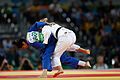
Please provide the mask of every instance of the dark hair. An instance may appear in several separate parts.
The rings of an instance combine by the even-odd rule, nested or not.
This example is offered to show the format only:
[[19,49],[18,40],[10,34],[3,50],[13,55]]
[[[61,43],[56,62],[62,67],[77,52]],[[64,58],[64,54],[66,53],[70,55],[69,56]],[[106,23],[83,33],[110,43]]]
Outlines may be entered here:
[[17,39],[19,40],[15,40],[11,43],[14,45],[18,48],[22,48],[23,44],[23,42],[27,43],[28,42],[24,39]]

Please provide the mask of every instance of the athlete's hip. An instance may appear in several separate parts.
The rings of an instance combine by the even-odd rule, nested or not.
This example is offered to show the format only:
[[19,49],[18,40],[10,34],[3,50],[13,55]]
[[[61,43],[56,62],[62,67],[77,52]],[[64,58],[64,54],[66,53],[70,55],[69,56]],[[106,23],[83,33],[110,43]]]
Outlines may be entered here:
[[62,34],[58,33],[58,39],[59,39],[63,38],[61,39],[67,41],[72,41],[70,42],[75,43],[76,39],[76,36],[74,32],[69,30],[70,31],[64,31]]

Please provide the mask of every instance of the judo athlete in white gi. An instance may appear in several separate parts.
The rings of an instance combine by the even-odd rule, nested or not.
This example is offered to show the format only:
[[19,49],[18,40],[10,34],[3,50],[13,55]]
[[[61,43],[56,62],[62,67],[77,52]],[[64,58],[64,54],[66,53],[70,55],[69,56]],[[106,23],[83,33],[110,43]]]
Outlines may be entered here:
[[[80,46],[79,46],[75,44],[76,40],[76,36],[74,32],[66,28],[62,27],[59,25],[55,23],[54,23],[50,25],[45,25],[42,29],[42,34],[44,35],[44,39],[43,43],[46,44],[48,44],[48,40],[51,34],[57,39],[57,41],[55,49],[53,53],[52,62],[52,67],[53,67],[58,70],[57,74],[56,72],[54,76],[55,77],[60,74],[64,72],[62,66],[61,65],[60,58],[62,54],[66,51],[74,51],[79,50]],[[87,52],[90,54],[90,51]]]

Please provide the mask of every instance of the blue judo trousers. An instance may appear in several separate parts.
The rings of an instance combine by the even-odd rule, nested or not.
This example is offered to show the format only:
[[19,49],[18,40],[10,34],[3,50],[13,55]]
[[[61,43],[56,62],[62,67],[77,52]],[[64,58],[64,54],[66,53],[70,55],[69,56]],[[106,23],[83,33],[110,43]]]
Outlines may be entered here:
[[[56,40],[52,34],[51,33],[50,39],[49,37],[48,44],[47,45],[42,43],[43,42],[38,42],[30,43],[30,45],[39,49],[40,53],[41,55],[42,53],[42,67],[43,69],[47,69],[48,71],[52,71],[51,60],[51,58],[52,56],[56,45],[57,39]],[[67,52],[64,52],[61,57],[60,59],[62,64],[66,64],[72,67],[73,68],[77,68],[77,67],[79,60],[73,57],[68,56],[66,53]],[[38,22],[34,23],[29,29],[28,32],[35,31],[41,32],[40,28],[45,27],[43,26],[48,25],[46,23],[42,22]]]

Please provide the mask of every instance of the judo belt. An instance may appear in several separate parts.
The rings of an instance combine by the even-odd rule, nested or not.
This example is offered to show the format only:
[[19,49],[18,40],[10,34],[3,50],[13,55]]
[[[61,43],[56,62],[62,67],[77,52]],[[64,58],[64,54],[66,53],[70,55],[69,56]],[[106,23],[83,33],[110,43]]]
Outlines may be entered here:
[[62,28],[64,27],[60,27],[56,30],[56,34],[55,35],[58,40],[58,33],[61,28]]

